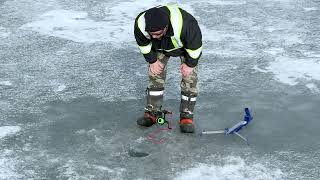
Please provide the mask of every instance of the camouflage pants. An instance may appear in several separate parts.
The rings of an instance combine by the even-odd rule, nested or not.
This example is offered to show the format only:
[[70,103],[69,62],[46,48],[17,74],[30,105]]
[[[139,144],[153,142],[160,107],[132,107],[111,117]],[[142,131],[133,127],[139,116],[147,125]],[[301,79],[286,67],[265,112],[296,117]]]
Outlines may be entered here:
[[[167,62],[168,64],[169,57],[168,57],[161,53],[159,53],[158,52],[157,57],[164,66],[164,68],[162,72],[158,75],[156,75],[150,72],[150,69],[149,72],[149,83],[148,88],[153,89],[164,89],[166,77],[167,67],[166,69]],[[180,88],[181,86],[181,93],[186,95],[193,96],[197,96],[198,92],[197,86],[198,78],[197,73],[198,75],[198,67],[196,66],[188,77],[183,77],[181,81]],[[180,57],[181,61],[181,65],[185,61],[184,57]]]

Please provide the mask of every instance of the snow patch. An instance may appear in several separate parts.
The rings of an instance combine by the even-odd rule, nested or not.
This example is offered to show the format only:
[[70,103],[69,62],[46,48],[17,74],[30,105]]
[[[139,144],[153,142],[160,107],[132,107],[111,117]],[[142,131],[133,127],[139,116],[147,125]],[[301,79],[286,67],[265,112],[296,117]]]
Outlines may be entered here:
[[7,86],[12,86],[12,83],[9,81],[0,81],[0,85]]
[[56,177],[59,179],[92,179],[94,176],[90,174],[83,175],[82,172],[85,170],[94,168],[95,169],[99,171],[105,171],[110,175],[111,179],[123,179],[122,177],[124,172],[127,170],[123,168],[117,168],[112,169],[108,167],[94,164],[93,165],[86,162],[80,162],[72,160],[68,160],[63,166],[59,167],[58,166],[59,175]]
[[94,168],[102,171],[107,171],[109,173],[113,173],[116,171],[114,170],[109,168],[109,167],[98,165],[93,165]]
[[19,179],[22,177],[18,174],[17,174],[15,166],[17,163],[15,159],[8,158],[4,157],[0,157],[0,179],[7,180],[12,180]]
[[284,49],[282,48],[281,48],[272,47],[266,50],[263,51],[267,53],[268,53],[272,55],[276,55],[284,53]]
[[55,93],[60,92],[61,92],[66,89],[66,85],[65,85],[61,84],[63,85],[58,85],[58,86],[54,88],[54,92],[57,92]]
[[304,8],[303,7],[304,11],[309,12],[310,11],[314,11],[319,10],[315,7],[307,7],[309,8]]
[[315,52],[309,51],[307,52],[303,52],[304,55],[310,58],[318,58],[319,60],[318,61],[320,62],[320,53],[319,52]]
[[266,68],[268,72],[270,72],[274,73],[277,80],[283,83],[291,85],[295,85],[298,83],[297,79],[302,79],[307,81],[314,80],[320,80],[320,63],[319,63],[314,59],[294,59],[287,57],[277,57],[275,61],[270,63],[270,65]]
[[17,126],[1,126],[0,129],[0,139],[1,139],[7,136],[11,136],[17,133],[21,130],[21,127]]
[[316,94],[320,93],[320,89],[317,87],[318,86],[313,83],[309,83],[305,85],[307,86],[306,87],[310,89],[310,91]]
[[[165,2],[159,2],[155,0],[151,0],[143,3],[136,3],[136,1],[120,2],[110,7],[105,7],[105,13],[106,17],[101,21],[96,21],[89,18],[87,12],[81,11],[76,11],[59,9],[50,11],[39,16],[37,20],[23,25],[19,29],[34,31],[44,35],[53,36],[77,42],[87,43],[102,42],[109,42],[116,45],[122,42],[133,42],[135,41],[133,33],[134,31],[134,20],[139,13],[154,6],[161,4],[165,4]],[[191,12],[192,8],[186,5]]]
[[[199,164],[198,166],[189,169],[183,172],[179,173],[178,177],[174,178],[174,180],[192,180],[196,179],[207,180],[213,180],[211,179],[220,180],[231,179],[244,180],[248,179],[253,180],[258,180],[262,179],[267,180],[275,180],[283,178],[283,172],[279,169],[275,169],[267,167],[259,163],[250,164],[245,162],[244,160],[239,157],[235,157],[229,156],[224,159],[225,164]],[[248,172],[247,169],[251,169]]]
[[[89,18],[87,12],[66,10],[59,9],[61,10],[56,10],[50,11],[40,16],[38,20],[24,25],[20,27],[20,29],[27,30],[35,31],[45,35],[53,36],[78,42],[88,43],[92,43],[100,41],[103,42],[117,42],[127,40],[128,36],[128,31],[124,32],[114,26],[112,22],[95,21]],[[119,41],[116,40],[119,38]]]
[[235,5],[233,6],[237,5],[241,5],[246,4],[246,1],[205,1],[210,3],[208,4],[217,5],[223,6],[230,5]]

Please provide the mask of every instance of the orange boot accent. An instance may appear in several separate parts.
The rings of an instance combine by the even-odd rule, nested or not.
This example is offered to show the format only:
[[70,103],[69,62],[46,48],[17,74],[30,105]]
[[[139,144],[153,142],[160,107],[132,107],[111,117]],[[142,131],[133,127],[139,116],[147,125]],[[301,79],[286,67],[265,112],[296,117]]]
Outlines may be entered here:
[[180,120],[180,124],[193,124],[193,120],[188,118],[184,118],[186,119],[182,119]]

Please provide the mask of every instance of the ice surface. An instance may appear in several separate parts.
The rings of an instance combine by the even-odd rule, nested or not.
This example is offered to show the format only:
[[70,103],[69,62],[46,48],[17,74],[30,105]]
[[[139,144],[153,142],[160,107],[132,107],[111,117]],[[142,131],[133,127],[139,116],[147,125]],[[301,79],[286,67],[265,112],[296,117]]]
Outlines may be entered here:
[[173,122],[174,130],[161,134],[167,141],[162,145],[154,145],[145,138],[160,127],[143,128],[137,127],[135,121],[143,112],[145,89],[147,82],[147,65],[139,51],[133,36],[133,22],[138,13],[153,6],[169,2],[164,0],[141,1],[137,0],[85,1],[77,0],[65,1],[14,0],[0,2],[0,179],[8,180],[23,179],[215,179],[299,179],[319,180],[319,118],[320,58],[319,3],[311,0],[269,0],[265,1],[251,0],[238,1],[204,0],[191,1],[183,0],[181,6],[197,18],[202,30],[204,51],[199,63],[199,94],[195,116],[197,131],[202,129],[213,130],[222,129],[242,120],[243,107],[251,107],[255,121],[240,132],[253,144],[247,148],[236,136],[208,136],[186,135],[179,133],[178,125],[180,96],[180,85],[179,58],[173,58],[169,61],[165,98],[165,107],[174,112]]
[[7,31],[6,28],[0,26],[0,38],[5,38],[9,36],[10,34],[11,33]]

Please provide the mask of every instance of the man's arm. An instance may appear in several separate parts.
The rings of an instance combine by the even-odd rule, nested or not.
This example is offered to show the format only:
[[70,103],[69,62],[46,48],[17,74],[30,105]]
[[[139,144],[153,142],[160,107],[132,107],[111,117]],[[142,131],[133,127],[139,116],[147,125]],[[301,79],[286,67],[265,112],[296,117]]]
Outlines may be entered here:
[[187,66],[192,67],[193,67],[197,66],[198,62],[198,60],[200,57],[202,53],[202,36],[200,28],[196,20],[192,20],[188,22],[184,36],[182,40],[184,45],[184,49],[186,50],[187,54],[185,58],[185,62]]
[[138,25],[138,18],[142,15],[140,15],[136,18],[134,28],[134,32],[135,38],[140,50],[147,62],[148,62],[151,64],[157,61],[156,52],[152,50],[152,45],[151,40],[146,37],[145,36],[141,31]]

